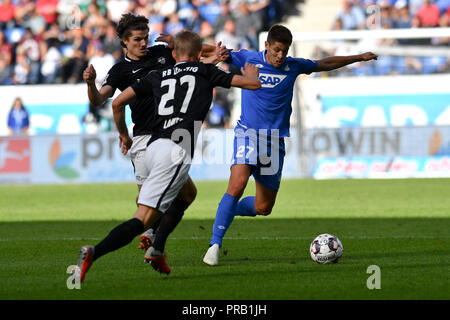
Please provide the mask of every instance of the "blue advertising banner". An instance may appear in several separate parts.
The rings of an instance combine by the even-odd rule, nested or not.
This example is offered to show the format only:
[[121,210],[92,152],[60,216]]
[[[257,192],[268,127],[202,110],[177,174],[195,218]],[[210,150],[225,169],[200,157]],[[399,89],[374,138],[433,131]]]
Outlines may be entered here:
[[450,125],[450,93],[430,93],[428,94],[403,94],[381,95],[363,95],[331,96],[325,95],[321,97],[322,109],[324,123],[329,127],[378,127],[401,126],[445,125]]

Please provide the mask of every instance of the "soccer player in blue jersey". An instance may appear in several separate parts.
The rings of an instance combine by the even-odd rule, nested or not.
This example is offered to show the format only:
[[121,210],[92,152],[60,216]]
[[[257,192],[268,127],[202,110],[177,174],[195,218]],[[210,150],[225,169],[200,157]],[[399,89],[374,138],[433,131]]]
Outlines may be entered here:
[[[369,52],[358,55],[329,57],[316,61],[299,58],[288,57],[287,53],[292,43],[292,35],[289,29],[280,25],[275,25],[270,28],[264,50],[259,52],[252,52],[245,50],[236,51],[230,50],[230,56],[227,61],[239,67],[244,66],[247,62],[259,67],[259,76],[262,86],[258,91],[242,90],[241,106],[242,110],[240,118],[235,128],[234,149],[230,176],[227,189],[218,206],[209,248],[204,257],[202,262],[213,266],[218,264],[219,252],[225,234],[236,215],[253,217],[259,215],[266,216],[270,214],[275,202],[280,183],[285,152],[284,138],[289,136],[289,123],[292,110],[291,106],[294,84],[298,75],[333,70],[357,62],[377,59],[377,55]],[[256,194],[239,200],[242,196],[251,175],[255,178]]]

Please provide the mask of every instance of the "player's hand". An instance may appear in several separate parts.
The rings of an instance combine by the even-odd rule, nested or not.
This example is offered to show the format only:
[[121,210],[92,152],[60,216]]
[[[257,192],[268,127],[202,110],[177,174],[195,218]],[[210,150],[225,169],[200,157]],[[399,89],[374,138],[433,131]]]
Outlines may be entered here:
[[220,62],[227,61],[230,56],[228,49],[227,50],[226,46],[222,46],[222,42],[220,41],[219,41],[216,46],[216,52],[217,60]]
[[251,64],[247,62],[246,61],[245,68],[241,68],[241,72],[245,77],[252,78],[258,78],[259,72],[259,68],[254,65]]
[[158,42],[163,42],[167,43],[167,47],[171,49],[175,48],[174,47],[174,39],[172,35],[164,33],[161,33],[155,41]]
[[379,56],[371,52],[367,52],[362,54],[361,55],[362,61],[378,60],[377,59],[378,57]]
[[91,84],[95,84],[96,76],[96,72],[92,64],[90,64],[83,72],[83,79],[86,83]]
[[128,151],[131,147],[133,142],[131,138],[130,138],[128,134],[124,135],[120,134],[119,137],[119,146],[123,155],[126,155]]

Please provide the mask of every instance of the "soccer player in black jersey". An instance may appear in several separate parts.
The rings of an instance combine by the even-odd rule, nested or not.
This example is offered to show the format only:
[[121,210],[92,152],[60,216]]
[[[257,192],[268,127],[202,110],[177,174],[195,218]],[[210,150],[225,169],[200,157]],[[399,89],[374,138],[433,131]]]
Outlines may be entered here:
[[[233,86],[251,90],[259,89],[261,84],[258,78],[258,68],[248,64],[242,70],[243,77],[225,72],[213,65],[199,62],[202,46],[200,37],[196,33],[189,31],[182,31],[176,35],[173,55],[176,61],[175,66],[151,72],[144,78],[122,92],[113,102],[113,109],[121,110],[132,100],[152,95],[155,101],[148,107],[154,107],[156,116],[151,137],[145,155],[145,161],[149,174],[142,187],[138,201],[138,208],[133,218],[113,229],[104,240],[95,246],[85,246],[81,248],[78,264],[81,282],[94,260],[103,255],[126,245],[136,236],[155,222],[161,216],[166,216],[169,207],[188,178],[191,158],[193,156],[191,146],[195,145],[195,124],[204,120],[212,102],[212,91],[215,86],[229,87]],[[168,274],[171,270],[167,264],[164,252],[165,239],[161,244],[156,240],[147,251],[145,259],[157,271]],[[130,140],[126,127],[117,125],[122,142]],[[172,231],[166,230],[165,240]],[[120,120],[115,117],[116,125]],[[193,141],[192,145],[184,141]]]
[[[160,36],[157,41],[167,42],[168,46],[160,45],[148,47],[148,21],[146,17],[129,13],[123,15],[117,27],[117,35],[121,40],[121,44],[126,50],[126,56],[110,69],[100,89],[97,89],[95,81],[96,77],[95,68],[91,65],[84,70],[83,77],[87,84],[90,103],[95,106],[103,104],[106,100],[114,95],[116,89],[123,90],[152,71],[175,64],[175,61],[172,56],[173,38],[167,35]],[[133,139],[119,142],[123,155],[129,151],[135,174],[139,192],[143,182],[148,176],[148,172],[143,162],[144,154],[154,121],[153,108],[148,107],[153,101],[147,97],[143,97],[130,102],[131,116],[134,124],[133,131]],[[196,188],[190,177],[169,210],[169,216],[173,214],[173,219],[180,219],[186,209],[194,201],[196,194]],[[141,236],[140,247],[145,250],[149,247],[159,222],[158,221]],[[215,46],[203,45],[204,56],[213,55],[217,51]],[[121,109],[120,118],[120,125],[125,127],[125,111]]]

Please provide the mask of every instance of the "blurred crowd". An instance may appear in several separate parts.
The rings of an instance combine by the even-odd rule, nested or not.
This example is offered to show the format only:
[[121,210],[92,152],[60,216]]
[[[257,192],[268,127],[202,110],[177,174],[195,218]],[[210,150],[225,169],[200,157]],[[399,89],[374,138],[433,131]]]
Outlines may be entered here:
[[[432,38],[404,39],[361,39],[361,41],[339,41],[336,46],[331,49],[321,45],[316,46],[314,50],[314,59],[319,59],[332,55],[345,55],[355,53],[361,48],[368,50],[373,50],[379,54],[378,60],[365,63],[359,63],[332,72],[312,75],[317,77],[348,76],[360,76],[424,74],[445,73],[450,72],[450,57],[448,49],[450,45],[450,37],[436,37]],[[450,27],[450,0],[343,0],[341,9],[336,15],[331,28],[336,31],[347,30],[382,29],[435,28]],[[397,48],[397,54],[388,54]]]
[[444,27],[450,26],[450,0],[343,0],[342,4],[342,8],[336,16],[332,26],[332,30],[350,30],[375,28],[379,27],[385,29],[397,28]]
[[109,69],[124,53],[116,36],[115,28],[123,13],[131,12],[148,17],[151,31],[150,38],[151,45],[160,33],[174,34],[184,28],[190,29],[200,34],[205,42],[213,43],[218,38],[229,48],[238,48],[258,49],[258,33],[263,30],[267,30],[269,25],[282,19],[286,7],[291,6],[297,1],[267,0],[82,0],[0,0],[0,85],[56,83],[78,83],[82,81],[82,71],[90,62],[95,66],[100,83]]

